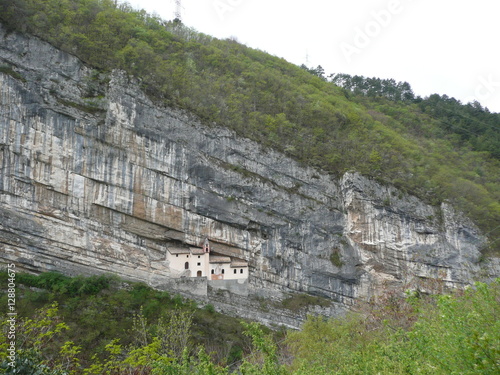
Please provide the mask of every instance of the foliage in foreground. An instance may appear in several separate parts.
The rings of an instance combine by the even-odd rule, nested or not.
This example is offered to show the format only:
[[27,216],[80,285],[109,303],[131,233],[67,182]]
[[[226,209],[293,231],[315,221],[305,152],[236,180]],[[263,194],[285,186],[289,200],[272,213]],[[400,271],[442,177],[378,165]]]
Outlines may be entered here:
[[[185,347],[193,348],[200,345],[206,347],[215,363],[227,364],[239,361],[245,353],[249,353],[250,340],[243,335],[244,328],[240,320],[217,313],[211,304],[200,308],[195,302],[183,298],[179,295],[171,295],[167,292],[155,290],[142,283],[125,282],[112,275],[70,277],[54,272],[48,272],[37,275],[16,273],[16,311],[20,317],[35,320],[42,315],[33,312],[45,308],[57,303],[57,320],[65,325],[51,341],[42,347],[47,358],[57,356],[60,348],[66,341],[75,342],[80,349],[78,357],[81,366],[86,367],[97,361],[91,357],[96,353],[107,353],[108,346],[113,339],[124,348],[160,345],[163,350],[180,357]],[[7,293],[0,295],[0,314],[5,314],[7,305]],[[7,272],[0,272],[0,284],[6,285]],[[31,362],[35,354],[26,352]],[[158,343],[153,342],[155,336],[162,338]],[[98,359],[104,360],[99,354]]]
[[[147,341],[130,345],[122,345],[118,339],[111,340],[104,348],[104,355],[95,353],[90,364],[82,365],[79,356],[82,348],[70,340],[54,347],[54,343],[61,332],[69,329],[68,325],[61,321],[58,311],[58,304],[55,302],[37,311],[35,318],[23,318],[17,328],[17,353],[14,362],[7,355],[8,342],[4,334],[0,337],[0,372],[7,374],[53,375],[76,374],[93,375],[110,374],[196,375],[218,375],[229,374],[229,367],[216,364],[205,348],[201,347],[194,351],[188,345],[187,339],[192,318],[185,314],[173,316],[171,322],[158,324],[155,331]],[[277,362],[277,348],[270,335],[265,335],[257,323],[243,323],[247,329],[246,334],[252,338],[256,353],[262,353],[263,363],[257,363],[244,359],[240,367],[241,374],[256,375],[273,375],[286,374],[284,367]],[[5,331],[7,324],[5,319],[1,324]],[[184,329],[174,330],[180,326]],[[141,332],[131,332],[137,335]],[[182,341],[182,347],[177,346]],[[141,315],[138,319],[145,319]]]
[[[127,343],[122,339],[107,335],[103,347],[83,348],[79,336],[69,340],[65,334],[73,329],[61,316],[65,308],[56,301],[44,305],[32,316],[24,315],[17,325],[17,355],[15,364],[16,372],[9,365],[7,354],[8,341],[5,335],[0,336],[0,373],[12,374],[89,375],[107,374],[162,375],[222,375],[235,374],[250,375],[409,374],[499,374],[500,368],[500,278],[490,284],[478,283],[472,288],[450,294],[426,296],[408,292],[404,298],[394,292],[388,293],[375,302],[361,305],[361,310],[344,318],[326,320],[322,317],[309,317],[301,331],[288,332],[284,346],[279,346],[276,338],[268,334],[256,323],[243,323],[245,334],[250,338],[252,350],[244,355],[241,361],[218,361],[207,344],[193,342],[194,327],[193,312],[188,309],[177,309],[175,313],[154,321],[148,320],[142,308],[132,316],[131,328],[126,332],[133,340]],[[76,278],[80,282],[94,284],[96,278]],[[1,324],[5,334],[8,324],[4,318]],[[51,274],[44,279],[58,280],[58,276]],[[113,317],[107,317],[109,325],[113,323]],[[76,279],[68,278],[66,284]]]
[[292,372],[297,375],[316,374],[433,374],[499,374],[500,367],[500,278],[490,285],[479,283],[473,288],[450,295],[440,295],[432,297],[418,297],[410,293],[404,301],[391,296],[380,305],[363,315],[353,314],[342,320],[326,320],[320,317],[310,317],[300,332],[289,333],[288,340],[295,358]]

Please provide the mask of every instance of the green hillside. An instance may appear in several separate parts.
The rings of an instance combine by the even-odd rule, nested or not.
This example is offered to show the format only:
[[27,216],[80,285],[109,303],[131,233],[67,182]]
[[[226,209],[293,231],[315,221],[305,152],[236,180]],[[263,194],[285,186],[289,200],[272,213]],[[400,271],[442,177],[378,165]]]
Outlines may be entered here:
[[[185,346],[194,349],[200,346],[207,349],[215,362],[227,364],[240,361],[244,353],[248,354],[252,342],[243,335],[244,327],[241,320],[217,313],[212,305],[198,306],[196,302],[182,297],[178,294],[172,295],[168,292],[155,290],[143,283],[124,281],[115,276],[107,275],[84,277],[80,276],[71,278],[55,272],[46,272],[38,276],[18,272],[15,277],[16,291],[15,311],[18,315],[17,336],[18,351],[25,353],[28,358],[31,353],[29,349],[37,349],[38,360],[51,358],[58,355],[58,348],[68,341],[72,342],[80,348],[78,367],[86,368],[97,362],[91,358],[96,353],[101,360],[106,356],[106,347],[113,339],[121,346],[124,352],[151,344],[153,337],[161,335],[166,342],[162,343],[163,350],[180,358]],[[8,311],[8,293],[2,293],[0,311],[3,317]],[[0,335],[0,362],[5,361],[5,343],[6,335]],[[8,283],[8,273],[0,269],[1,291]],[[6,318],[2,322],[2,329],[6,327]],[[37,327],[33,321],[37,319],[41,319]],[[56,329],[57,324],[62,324],[61,329]],[[47,309],[52,309],[53,313],[47,313]],[[40,342],[37,346],[37,334]]]
[[[500,210],[499,116],[476,104],[464,105],[451,98],[434,95],[428,98],[416,98],[408,84],[400,85],[392,81],[351,77],[344,75],[332,77],[334,82],[322,76],[320,70],[297,67],[281,59],[230,40],[219,40],[195,31],[176,21],[166,21],[110,0],[0,0],[0,21],[9,29],[33,34],[79,57],[104,73],[115,67],[141,78],[144,90],[156,103],[185,109],[197,115],[208,125],[215,123],[229,127],[239,134],[281,151],[303,163],[317,167],[338,176],[348,170],[355,170],[396,186],[433,204],[448,200],[474,220],[491,239],[489,249],[492,254],[500,244]],[[89,96],[105,95],[97,90]],[[13,67],[3,66],[4,72]]]
[[[278,331],[273,333],[255,323],[242,322],[215,312],[210,304],[200,309],[193,301],[151,289],[144,284],[125,282],[115,277],[99,276],[70,278],[53,272],[37,276],[1,271],[0,284],[5,286],[14,278],[16,286],[15,358],[10,357],[8,335],[11,324],[7,318],[0,323],[0,373],[31,375],[220,375],[239,374],[243,375],[412,374],[444,375],[453,374],[498,374],[500,370],[500,279],[488,285],[479,283],[473,288],[448,295],[427,296],[414,293],[388,292],[375,302],[360,303],[355,307],[358,311],[343,318],[326,320],[322,317],[309,317],[300,331]],[[8,309],[8,293],[0,295],[0,313],[4,316]],[[425,285],[438,293],[443,284]]]

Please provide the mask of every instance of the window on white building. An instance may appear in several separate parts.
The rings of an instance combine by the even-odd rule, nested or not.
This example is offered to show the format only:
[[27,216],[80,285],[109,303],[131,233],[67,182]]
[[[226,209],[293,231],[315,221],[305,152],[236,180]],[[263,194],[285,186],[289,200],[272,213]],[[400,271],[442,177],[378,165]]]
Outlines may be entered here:
[[201,263],[199,262],[198,261],[197,266],[201,266]]

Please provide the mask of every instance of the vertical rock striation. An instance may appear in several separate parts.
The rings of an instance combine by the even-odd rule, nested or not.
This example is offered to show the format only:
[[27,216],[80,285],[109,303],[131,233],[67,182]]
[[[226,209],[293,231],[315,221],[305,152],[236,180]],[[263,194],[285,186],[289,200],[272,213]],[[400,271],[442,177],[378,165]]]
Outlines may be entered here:
[[[340,180],[317,170],[300,165],[285,156],[215,125],[205,125],[188,113],[155,105],[141,91],[139,82],[118,71],[105,75],[85,66],[79,59],[35,38],[18,34],[7,34],[0,29],[0,174],[0,257],[29,271],[58,270],[69,274],[111,272],[160,287],[171,279],[165,254],[168,246],[199,245],[206,236],[211,240],[215,251],[246,259],[250,262],[249,299],[238,298],[238,307],[230,302],[231,296],[211,295],[225,310],[255,316],[259,297],[281,300],[293,292],[302,292],[330,298],[335,302],[330,309],[322,308],[321,313],[334,314],[358,299],[371,297],[385,284],[401,284],[415,278],[441,278],[451,285],[463,285],[481,276],[498,275],[498,265],[487,267],[480,264],[480,248],[485,240],[474,225],[447,205],[433,207],[390,186],[385,186],[355,173],[347,173]],[[260,313],[263,320],[297,326],[302,316],[284,313]]]

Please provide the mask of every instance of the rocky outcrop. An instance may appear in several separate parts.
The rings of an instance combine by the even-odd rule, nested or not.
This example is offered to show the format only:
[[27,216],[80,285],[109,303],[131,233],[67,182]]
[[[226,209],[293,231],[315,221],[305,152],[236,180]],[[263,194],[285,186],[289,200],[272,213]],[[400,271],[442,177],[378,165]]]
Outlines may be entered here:
[[[188,245],[197,246],[208,236],[215,251],[248,260],[250,268],[248,284],[250,298],[280,300],[295,292],[319,295],[335,301],[331,308],[321,309],[324,314],[336,314],[359,298],[371,298],[384,285],[406,283],[417,278],[440,278],[450,285],[462,285],[480,277],[498,274],[498,267],[482,264],[480,249],[485,240],[473,224],[446,204],[439,207],[431,206],[392,187],[383,185],[353,172],[345,174],[341,180],[317,170],[300,165],[284,155],[243,138],[215,124],[204,124],[188,113],[154,104],[140,89],[140,82],[119,71],[108,74],[99,73],[76,58],[32,37],[0,31],[0,257],[30,271],[57,270],[71,274],[109,272],[157,286],[168,284],[170,273],[165,257],[168,246]],[[238,313],[245,301],[239,296],[237,305],[221,295],[212,295],[224,309]],[[286,322],[291,326],[302,318],[288,314]],[[275,312],[264,319],[280,323],[279,314]],[[248,301],[249,309],[258,305]]]

